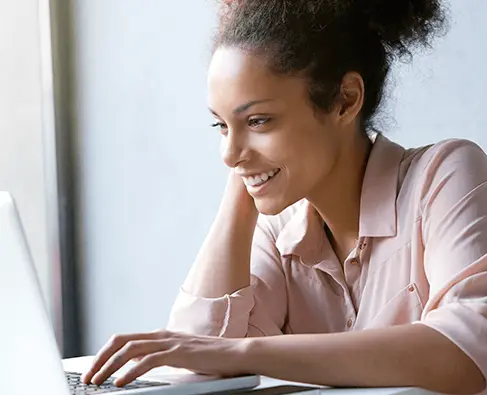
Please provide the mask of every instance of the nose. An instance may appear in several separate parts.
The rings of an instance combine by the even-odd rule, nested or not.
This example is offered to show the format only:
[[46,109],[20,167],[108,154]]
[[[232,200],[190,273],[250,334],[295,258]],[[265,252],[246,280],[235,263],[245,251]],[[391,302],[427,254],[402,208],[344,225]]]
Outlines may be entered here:
[[245,134],[241,133],[236,133],[229,130],[226,136],[222,136],[221,146],[222,158],[224,162],[228,167],[233,168],[238,164],[249,159],[250,153],[249,147],[247,145],[247,140]]

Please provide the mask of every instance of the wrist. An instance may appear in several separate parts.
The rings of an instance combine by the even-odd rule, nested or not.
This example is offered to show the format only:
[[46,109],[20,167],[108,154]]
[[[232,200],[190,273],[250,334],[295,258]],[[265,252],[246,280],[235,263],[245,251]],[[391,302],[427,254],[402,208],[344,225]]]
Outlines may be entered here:
[[253,199],[249,194],[240,176],[239,176],[232,171],[229,176],[220,208],[223,211],[231,211],[244,218],[257,219],[258,215],[258,211],[256,207]]
[[261,364],[266,362],[263,361],[262,342],[266,338],[253,337],[249,337],[251,338],[236,339],[235,338],[236,342],[235,346],[237,358],[236,359],[238,366],[238,370],[245,374],[258,374],[261,369],[260,368]]

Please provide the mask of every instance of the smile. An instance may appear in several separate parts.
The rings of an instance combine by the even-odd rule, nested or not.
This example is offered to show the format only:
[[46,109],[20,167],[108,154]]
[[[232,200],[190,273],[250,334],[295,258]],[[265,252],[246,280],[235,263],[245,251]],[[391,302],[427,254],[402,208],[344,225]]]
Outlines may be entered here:
[[280,169],[274,169],[267,172],[262,173],[251,176],[243,176],[242,178],[245,184],[246,185],[252,187],[258,187],[264,184],[271,179],[277,174],[279,173]]

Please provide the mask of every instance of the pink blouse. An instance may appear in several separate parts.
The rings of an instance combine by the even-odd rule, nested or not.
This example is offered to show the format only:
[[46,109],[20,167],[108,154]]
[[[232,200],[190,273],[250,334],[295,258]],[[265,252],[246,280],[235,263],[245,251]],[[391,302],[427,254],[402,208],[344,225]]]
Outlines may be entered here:
[[362,189],[358,244],[341,266],[325,234],[323,221],[307,200],[302,200],[275,216],[260,216],[253,240],[251,264],[251,285],[232,294],[213,299],[197,297],[181,290],[171,312],[168,329],[198,334],[230,337],[263,336],[298,333],[323,333],[352,331],[410,323],[421,323],[441,332],[467,354],[487,377],[487,157],[477,145],[465,140],[450,140],[422,148],[407,150],[380,135],[376,139],[368,162]]

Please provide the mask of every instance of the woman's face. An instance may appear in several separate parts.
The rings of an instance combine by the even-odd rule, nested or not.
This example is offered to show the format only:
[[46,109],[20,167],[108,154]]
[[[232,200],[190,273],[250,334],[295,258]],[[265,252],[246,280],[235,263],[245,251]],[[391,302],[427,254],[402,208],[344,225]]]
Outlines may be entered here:
[[277,214],[293,203],[312,194],[315,189],[323,186],[337,162],[342,141],[340,130],[331,114],[320,114],[313,109],[308,98],[307,84],[302,78],[272,74],[261,59],[238,49],[222,47],[215,52],[210,65],[208,77],[209,107],[215,118],[214,125],[222,135],[222,156],[225,163],[241,176],[249,194],[254,198],[257,208],[261,213],[271,215]]

